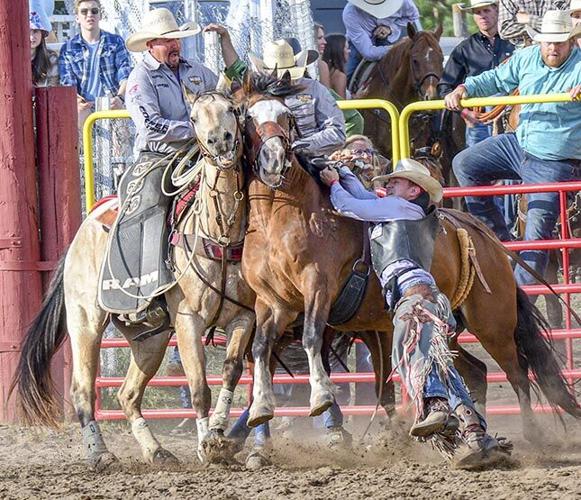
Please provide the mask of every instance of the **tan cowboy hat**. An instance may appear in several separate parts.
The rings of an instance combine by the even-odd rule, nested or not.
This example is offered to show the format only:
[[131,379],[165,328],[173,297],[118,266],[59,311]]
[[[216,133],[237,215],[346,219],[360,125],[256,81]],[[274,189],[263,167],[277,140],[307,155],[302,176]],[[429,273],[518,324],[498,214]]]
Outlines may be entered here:
[[281,78],[287,70],[290,74],[291,79],[298,79],[303,77],[308,64],[311,64],[318,59],[318,53],[313,50],[303,50],[295,55],[290,44],[284,40],[277,40],[266,45],[263,59],[258,58],[255,54],[249,53],[250,60],[257,71],[270,73],[276,70],[277,77]]
[[388,17],[395,13],[403,5],[403,0],[348,0],[348,2],[371,15],[379,19]]
[[571,0],[569,12],[571,14],[577,11],[580,11],[581,9],[581,0]]
[[147,50],[147,42],[158,38],[173,39],[179,39],[193,36],[200,32],[200,27],[193,23],[188,23],[179,27],[172,12],[165,8],[157,8],[146,13],[142,21],[141,31],[136,32],[127,39],[126,44],[128,50],[135,52],[141,52]]
[[459,9],[466,12],[472,12],[477,9],[493,5],[497,5],[497,0],[471,0],[469,6],[464,6],[463,4],[459,5]]
[[442,200],[443,194],[443,188],[437,180],[431,176],[429,169],[417,161],[409,158],[404,158],[399,161],[391,174],[378,176],[371,180],[374,181],[388,180],[394,178],[401,178],[406,179],[418,185],[429,194],[431,200],[436,203]]
[[553,42],[555,43],[564,42],[578,34],[577,30],[574,30],[571,17],[568,11],[552,10],[548,10],[543,17],[540,32],[529,26],[526,28],[529,35],[534,42]]

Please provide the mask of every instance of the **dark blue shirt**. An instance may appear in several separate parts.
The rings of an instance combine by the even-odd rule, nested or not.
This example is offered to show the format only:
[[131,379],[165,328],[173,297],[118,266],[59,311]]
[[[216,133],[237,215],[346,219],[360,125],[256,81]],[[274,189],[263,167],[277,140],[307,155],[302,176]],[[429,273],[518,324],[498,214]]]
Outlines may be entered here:
[[459,85],[463,83],[467,77],[479,75],[485,71],[492,69],[496,67],[511,55],[514,50],[514,45],[507,41],[500,38],[498,34],[494,37],[494,45],[492,45],[488,37],[479,32],[472,35],[463,41],[454,48],[447,62],[442,76],[438,85],[439,97],[443,97],[452,91]]

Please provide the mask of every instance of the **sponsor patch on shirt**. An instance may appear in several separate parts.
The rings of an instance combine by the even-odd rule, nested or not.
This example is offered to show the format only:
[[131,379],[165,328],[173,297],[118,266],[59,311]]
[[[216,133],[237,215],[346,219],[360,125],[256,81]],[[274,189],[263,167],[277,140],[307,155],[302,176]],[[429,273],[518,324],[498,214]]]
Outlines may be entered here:
[[313,98],[312,95],[308,94],[297,94],[297,99],[302,103],[306,104],[311,102]]
[[194,85],[199,85],[202,83],[202,79],[201,77],[196,75],[193,75],[188,77],[189,81]]
[[137,93],[140,89],[140,88],[139,84],[135,83],[127,92],[131,95],[133,95]]

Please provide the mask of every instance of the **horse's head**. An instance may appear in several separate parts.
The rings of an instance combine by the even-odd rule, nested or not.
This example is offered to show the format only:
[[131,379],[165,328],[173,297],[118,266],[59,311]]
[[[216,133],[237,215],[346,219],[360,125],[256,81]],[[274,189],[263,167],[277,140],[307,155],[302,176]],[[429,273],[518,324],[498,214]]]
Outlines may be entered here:
[[241,158],[243,149],[241,144],[242,136],[239,123],[239,113],[232,101],[227,95],[217,91],[213,91],[201,94],[193,101],[190,116],[202,154],[210,164],[221,170],[226,170],[235,166]]
[[254,73],[247,76],[244,87],[246,112],[246,125],[245,129],[247,157],[255,172],[265,184],[273,189],[280,187],[283,183],[285,174],[292,164],[292,152],[291,148],[296,130],[296,125],[293,114],[284,102],[284,98],[300,91],[302,87],[292,84],[288,73],[280,79],[273,76],[259,73]]
[[410,69],[415,88],[418,95],[422,100],[430,100],[438,98],[437,85],[443,73],[443,53],[439,43],[442,32],[442,26],[438,27],[435,32],[427,31],[419,31],[410,23],[408,26],[408,36],[411,41],[410,52]]

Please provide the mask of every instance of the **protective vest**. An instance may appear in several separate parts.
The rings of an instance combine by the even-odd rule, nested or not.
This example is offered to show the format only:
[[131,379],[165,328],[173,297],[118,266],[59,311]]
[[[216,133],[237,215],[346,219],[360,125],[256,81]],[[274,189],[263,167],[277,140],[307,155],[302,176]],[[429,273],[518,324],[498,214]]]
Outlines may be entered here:
[[439,220],[438,213],[435,207],[431,207],[426,217],[418,220],[401,220],[379,223],[370,228],[370,244],[372,264],[378,276],[382,274],[386,267],[395,262],[402,260],[412,261],[420,267],[429,272],[431,267],[436,236],[439,228]]

